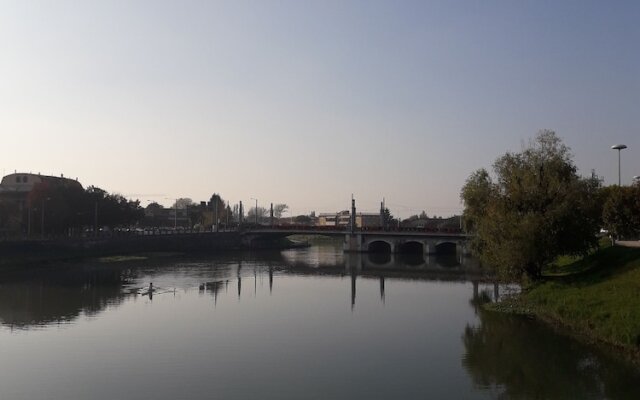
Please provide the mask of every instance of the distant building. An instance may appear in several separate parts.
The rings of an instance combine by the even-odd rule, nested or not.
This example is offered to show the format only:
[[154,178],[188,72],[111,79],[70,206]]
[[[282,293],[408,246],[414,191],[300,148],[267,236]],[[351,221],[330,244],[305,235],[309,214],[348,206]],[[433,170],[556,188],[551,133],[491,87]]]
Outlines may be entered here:
[[31,192],[36,185],[45,182],[51,185],[82,188],[82,185],[76,180],[66,178],[62,175],[59,177],[28,173],[16,173],[18,172],[4,176],[0,182],[0,197],[7,199],[9,198],[18,200],[22,199],[26,199],[27,195]]
[[402,221],[402,226],[407,228],[428,229],[435,230],[442,229],[457,230],[461,229],[461,216],[457,215],[453,215],[455,216],[444,218],[410,218]]
[[[188,208],[167,208],[160,206],[156,206],[148,205],[144,211],[144,217],[142,221],[140,221],[140,225],[144,227],[167,228],[177,227],[188,228],[192,227],[192,222],[190,218]],[[212,214],[208,217],[212,220]]]
[[0,182],[0,207],[2,207],[0,218],[0,231],[6,233],[18,233],[22,230],[23,231],[26,224],[26,211],[28,207],[28,201],[29,195],[38,184],[46,184],[54,187],[58,186],[83,188],[81,184],[76,180],[66,178],[62,175],[59,177],[28,173],[21,173],[15,172],[15,173],[4,176]]
[[[321,213],[318,215],[317,224],[319,226],[332,226],[345,227],[350,225],[350,212],[346,210],[335,213]],[[380,213],[361,213],[356,213],[356,227],[361,228],[380,227]]]
[[320,213],[317,218],[317,223],[315,223],[319,226],[336,226],[337,224],[337,213]]
[[356,213],[356,226],[363,228],[372,228],[381,226],[381,217],[379,213]]

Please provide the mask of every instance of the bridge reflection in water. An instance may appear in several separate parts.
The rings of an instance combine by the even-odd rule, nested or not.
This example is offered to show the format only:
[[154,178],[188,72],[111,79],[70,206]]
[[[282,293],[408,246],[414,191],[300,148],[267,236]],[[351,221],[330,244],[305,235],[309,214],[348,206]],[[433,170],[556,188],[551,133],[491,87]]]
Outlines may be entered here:
[[[355,307],[358,279],[371,280],[375,279],[379,280],[380,299],[384,303],[387,293],[386,280],[390,279],[459,282],[472,282],[472,291],[470,301],[487,297],[486,286],[493,286],[489,298],[494,301],[500,297],[500,286],[490,269],[482,268],[476,259],[455,253],[447,255],[427,255],[412,253],[360,253],[356,252],[340,254],[338,250],[332,252],[315,246],[303,251],[298,250],[282,252],[282,258],[286,261],[288,273],[307,275],[331,275],[351,278],[351,305]],[[273,285],[272,272],[270,268],[270,285]],[[507,286],[509,291],[514,290],[513,286]]]
[[[192,257],[169,257],[108,263],[92,261],[0,274],[0,332],[3,344],[2,398],[15,398],[36,383],[89,374],[79,387],[84,388],[91,382],[104,382],[105,371],[133,371],[119,374],[117,393],[108,392],[100,398],[117,398],[118,393],[169,392],[176,381],[192,382],[192,376],[203,376],[201,390],[188,391],[188,397],[202,397],[202,393],[239,393],[235,398],[279,398],[264,395],[264,374],[282,363],[286,366],[267,376],[273,383],[273,392],[281,397],[282,377],[288,377],[288,390],[301,381],[303,390],[290,392],[290,398],[305,398],[306,390],[335,381],[349,383],[324,393],[327,399],[340,392],[343,398],[402,397],[410,391],[410,398],[443,397],[465,383],[468,375],[476,387],[472,391],[460,390],[454,398],[637,398],[638,373],[527,319],[484,312],[480,306],[505,291],[474,260],[413,255],[343,254],[340,241],[333,244],[289,251],[220,254]],[[235,387],[222,392],[227,379],[235,379],[238,370],[247,371]],[[28,398],[87,398],[44,393],[30,392]],[[246,375],[261,378],[256,390],[246,389]],[[355,385],[350,382],[358,370],[367,372]],[[27,378],[12,381],[10,373],[16,370]],[[5,332],[11,329],[36,330],[28,334]],[[312,365],[307,361],[325,358],[331,362]],[[58,329],[64,323],[75,324],[79,329]],[[92,386],[82,394],[104,393]],[[156,376],[172,376],[166,386]],[[293,358],[283,357],[283,350],[300,355]],[[456,366],[467,371],[460,378]],[[397,385],[382,393],[388,384]],[[356,309],[350,316],[349,303]],[[177,387],[181,393],[191,388]]]
[[[350,279],[350,302],[355,307],[358,280],[378,280],[380,301],[385,302],[389,279],[464,282],[473,282],[471,300],[482,297],[482,287],[493,282],[493,277],[472,258],[455,256],[424,256],[420,254],[343,253],[338,241],[328,246],[284,251],[264,251],[252,253],[230,253],[204,259],[184,257],[124,261],[115,263],[105,263],[95,260],[63,265],[59,268],[51,266],[45,270],[29,270],[0,277],[0,324],[19,329],[71,322],[81,316],[97,315],[108,307],[117,307],[129,298],[145,298],[152,302],[155,295],[195,289],[204,294],[211,294],[216,305],[221,292],[227,293],[233,285],[239,299],[248,288],[255,295],[259,281],[267,280],[270,294],[276,290],[277,275],[307,275],[330,276]],[[499,290],[496,285],[492,298],[498,298]],[[166,273],[179,271],[178,277]]]

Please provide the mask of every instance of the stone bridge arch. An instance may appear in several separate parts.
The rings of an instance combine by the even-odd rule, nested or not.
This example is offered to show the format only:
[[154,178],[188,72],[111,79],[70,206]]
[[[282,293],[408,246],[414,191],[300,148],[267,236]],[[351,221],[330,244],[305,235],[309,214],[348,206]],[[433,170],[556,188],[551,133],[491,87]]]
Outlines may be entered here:
[[394,253],[396,249],[395,243],[388,240],[380,239],[377,238],[366,242],[366,251],[373,253]]
[[460,252],[461,248],[461,244],[457,241],[447,240],[436,241],[434,248],[434,252],[437,254],[446,255],[454,255]]
[[427,245],[421,241],[417,240],[407,240],[402,242],[397,245],[397,253],[416,254],[425,254],[428,247]]

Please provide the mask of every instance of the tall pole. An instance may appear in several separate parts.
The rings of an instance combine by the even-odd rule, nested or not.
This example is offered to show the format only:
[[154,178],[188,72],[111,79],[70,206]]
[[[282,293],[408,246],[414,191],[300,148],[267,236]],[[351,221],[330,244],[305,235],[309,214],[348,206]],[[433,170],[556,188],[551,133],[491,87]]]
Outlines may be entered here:
[[229,212],[230,208],[229,206],[229,202],[227,202],[227,206],[225,211],[226,217],[226,222],[225,231],[228,230],[229,224]]
[[256,198],[252,198],[250,199],[255,200],[255,204],[254,215],[255,223],[257,226],[258,222],[258,199]]
[[213,222],[215,225],[215,230],[217,233],[218,229],[218,225],[219,221],[218,216],[218,200],[216,197],[215,201],[214,210],[214,215]]
[[620,144],[616,145],[610,147],[613,149],[618,150],[618,186],[621,186],[621,150],[627,148],[627,146],[623,144]]
[[384,198],[380,205],[380,227],[382,230],[386,230],[385,221],[385,216],[384,209],[385,207],[384,202]]
[[618,186],[621,186],[621,149],[618,149],[618,164],[619,174],[619,179]]
[[177,217],[178,203],[178,199],[176,199],[175,202],[174,220],[174,232],[177,228]]
[[352,194],[352,200],[350,220],[350,229],[351,233],[354,233],[355,232],[356,224],[356,211],[355,200]]

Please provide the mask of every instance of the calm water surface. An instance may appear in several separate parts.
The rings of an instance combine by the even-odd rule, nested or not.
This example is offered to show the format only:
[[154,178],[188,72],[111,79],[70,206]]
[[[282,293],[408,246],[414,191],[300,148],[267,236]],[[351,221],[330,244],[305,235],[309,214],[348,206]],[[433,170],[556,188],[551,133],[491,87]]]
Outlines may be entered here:
[[196,398],[243,399],[477,399],[487,398],[540,399],[640,399],[640,375],[635,369],[555,333],[533,321],[481,312],[479,305],[509,291],[508,287],[492,285],[471,260],[435,259],[357,256],[344,256],[338,245],[326,244],[305,249],[248,254],[236,253],[195,258],[157,258],[144,260],[90,261],[41,270],[0,275],[0,399],[185,399]]

